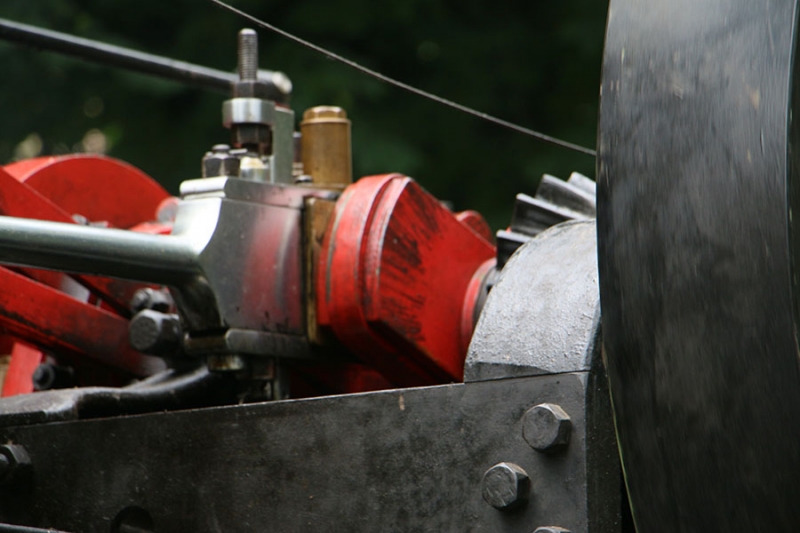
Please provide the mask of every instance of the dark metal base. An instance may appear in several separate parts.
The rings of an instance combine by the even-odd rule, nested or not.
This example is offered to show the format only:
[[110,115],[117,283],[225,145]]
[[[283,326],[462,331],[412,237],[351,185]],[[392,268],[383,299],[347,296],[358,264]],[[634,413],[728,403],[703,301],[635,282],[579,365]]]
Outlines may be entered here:
[[[161,532],[211,531],[238,532],[377,531],[530,532],[541,526],[559,526],[574,532],[619,532],[620,476],[604,376],[584,372],[342,396],[0,429],[0,441],[22,445],[30,457],[32,469],[0,489],[0,521],[83,532],[126,531],[125,526]],[[537,452],[523,439],[522,420],[527,409],[544,402],[559,405],[572,419],[572,434],[566,449],[553,455]],[[501,461],[519,465],[530,478],[529,500],[510,511],[499,511],[483,500],[481,483],[485,471]]]

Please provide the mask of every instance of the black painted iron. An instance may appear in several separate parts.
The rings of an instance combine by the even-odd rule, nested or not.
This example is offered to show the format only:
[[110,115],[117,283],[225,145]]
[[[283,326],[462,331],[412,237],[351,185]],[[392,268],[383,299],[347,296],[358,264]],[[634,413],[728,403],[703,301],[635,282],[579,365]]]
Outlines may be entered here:
[[[0,489],[0,520],[37,527],[51,527],[87,533],[108,531],[113,518],[132,506],[151,518],[156,532],[206,531],[247,532],[275,529],[284,532],[331,531],[529,531],[554,523],[573,531],[603,532],[618,531],[620,507],[619,474],[604,375],[584,372],[314,399],[275,402],[200,410],[23,426],[0,430],[0,440],[25,446],[34,469],[31,481]],[[558,403],[571,417],[573,425],[569,446],[557,456],[534,452],[523,437],[522,421],[525,411],[541,402]],[[499,462],[517,463],[531,477],[528,503],[511,510],[499,511],[483,500],[481,483],[484,472]]]
[[[16,42],[39,49],[77,57],[85,60],[126,69],[182,82],[187,85],[229,94],[238,81],[238,76],[214,69],[128,49],[121,47],[15,22],[0,18],[0,40]],[[292,89],[290,80],[282,73],[270,71],[261,71],[258,76],[267,85],[268,97],[274,101],[284,103],[288,101]]]
[[[796,123],[791,119],[795,104],[790,98],[797,36],[797,2],[757,0],[661,0],[643,3],[633,0],[611,0],[604,60],[598,150],[598,219],[600,286],[604,341],[623,463],[635,520],[639,533],[671,531],[800,531],[798,426],[792,422],[800,418],[800,375],[791,301],[798,295],[790,270],[790,255],[798,250],[796,231],[790,244],[787,182],[797,186]],[[797,207],[796,191],[791,206]]]

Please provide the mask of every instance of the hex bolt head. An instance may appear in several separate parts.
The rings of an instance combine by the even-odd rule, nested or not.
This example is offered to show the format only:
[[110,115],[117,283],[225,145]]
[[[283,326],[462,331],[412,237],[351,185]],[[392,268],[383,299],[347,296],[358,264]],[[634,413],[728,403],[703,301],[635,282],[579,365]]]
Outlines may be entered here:
[[488,503],[499,510],[509,510],[523,505],[527,502],[530,489],[530,480],[526,472],[517,464],[503,462],[492,467],[486,471],[482,479],[482,496]]
[[240,168],[240,158],[230,152],[228,145],[215,145],[210,152],[206,153],[202,160],[202,178],[221,177],[238,177]]
[[30,469],[31,465],[30,458],[23,446],[11,444],[0,445],[0,484],[6,485],[14,480],[18,479]]
[[129,323],[129,337],[130,345],[135,349],[146,354],[162,356],[173,354],[179,350],[183,334],[179,318],[177,315],[161,313],[153,310],[145,309],[134,316]]
[[540,527],[535,530],[534,533],[571,533],[570,530],[555,526],[543,526],[545,527]]
[[572,424],[570,417],[561,407],[555,404],[544,403],[535,406],[527,411],[523,418],[523,436],[530,446],[541,453],[556,453],[563,450],[568,446],[571,434]]

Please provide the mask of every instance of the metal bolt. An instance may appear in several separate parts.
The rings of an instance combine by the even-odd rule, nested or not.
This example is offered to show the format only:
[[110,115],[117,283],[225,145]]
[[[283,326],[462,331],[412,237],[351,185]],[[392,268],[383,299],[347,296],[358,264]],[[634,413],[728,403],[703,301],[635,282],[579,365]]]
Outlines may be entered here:
[[238,35],[238,70],[241,81],[256,81],[258,73],[258,42],[257,33],[251,29],[242,29]]
[[134,316],[129,325],[129,340],[132,347],[140,352],[153,355],[168,355],[179,350],[182,338],[182,331],[178,315],[166,314],[151,310],[143,310]]
[[[240,168],[240,160],[238,156],[230,153],[234,151],[228,149],[226,145],[215,145],[212,150],[206,153],[202,160],[202,177],[206,178],[227,176],[230,177],[238,177]],[[226,150],[221,148],[226,146]]]
[[62,366],[49,363],[41,363],[35,370],[32,376],[32,380],[35,391],[40,391],[66,388],[74,386],[74,370],[70,367]]
[[564,449],[568,446],[571,434],[572,424],[569,416],[559,405],[545,403],[536,406],[528,410],[523,417],[523,436],[530,446],[539,452],[548,453],[555,453]]
[[30,458],[23,446],[11,444],[0,445],[0,484],[7,484],[23,475],[30,468],[31,464]]
[[555,526],[543,526],[545,527],[540,527],[535,530],[534,533],[571,533],[570,530]]
[[169,292],[162,290],[158,290],[150,288],[144,288],[136,291],[131,299],[129,306],[133,314],[147,309],[161,312],[167,312],[175,304]]
[[482,481],[482,494],[487,503],[500,510],[508,510],[523,505],[527,502],[530,485],[530,481],[526,472],[519,466],[513,463],[502,462],[492,467],[485,472]]

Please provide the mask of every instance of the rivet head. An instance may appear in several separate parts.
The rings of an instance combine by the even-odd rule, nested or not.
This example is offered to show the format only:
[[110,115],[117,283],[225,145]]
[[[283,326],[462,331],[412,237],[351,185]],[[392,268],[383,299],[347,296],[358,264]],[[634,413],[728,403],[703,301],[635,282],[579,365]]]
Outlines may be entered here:
[[482,494],[487,503],[500,510],[509,510],[522,505],[526,503],[530,489],[530,481],[526,472],[517,464],[504,462],[496,465],[487,470],[482,478]]
[[526,412],[523,418],[523,437],[530,446],[541,453],[555,453],[563,450],[568,446],[571,434],[572,424],[569,416],[559,405],[544,403],[535,406]]

